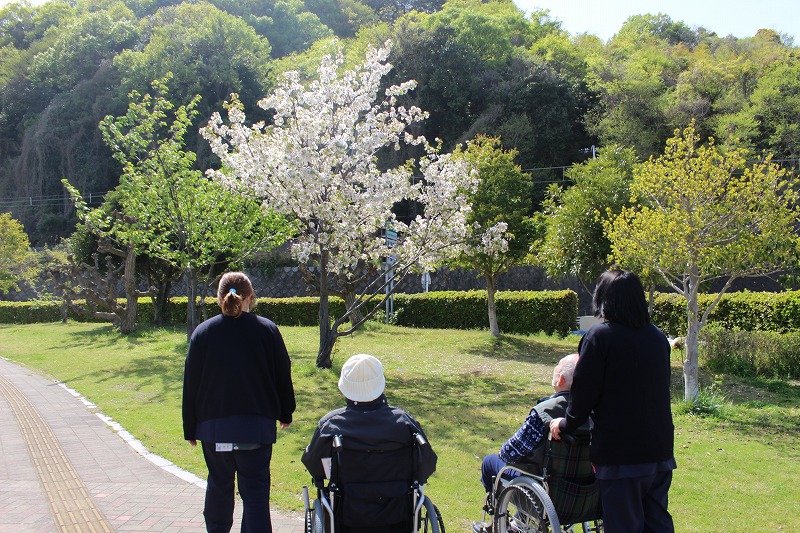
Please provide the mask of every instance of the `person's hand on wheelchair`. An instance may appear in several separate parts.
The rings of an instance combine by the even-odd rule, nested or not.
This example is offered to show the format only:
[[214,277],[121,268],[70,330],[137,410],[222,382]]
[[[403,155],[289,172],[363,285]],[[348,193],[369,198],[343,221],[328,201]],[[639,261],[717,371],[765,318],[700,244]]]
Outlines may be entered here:
[[560,422],[565,419],[562,417],[552,419],[549,425],[550,430],[549,435],[550,438],[557,441],[561,439],[561,431],[559,426]]

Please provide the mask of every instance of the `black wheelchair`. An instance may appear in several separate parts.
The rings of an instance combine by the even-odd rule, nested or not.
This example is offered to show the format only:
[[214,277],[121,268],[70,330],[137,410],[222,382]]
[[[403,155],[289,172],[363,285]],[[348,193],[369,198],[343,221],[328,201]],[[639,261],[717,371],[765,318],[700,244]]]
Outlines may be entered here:
[[[365,449],[361,447],[348,447],[347,437],[335,436],[333,441],[329,480],[313,479],[318,496],[311,502],[307,485],[302,489],[305,512],[305,533],[363,533],[370,532],[393,533],[445,533],[443,521],[438,509],[424,493],[424,486],[417,481],[416,470],[418,447],[426,444],[425,438],[417,432],[413,443],[395,450]],[[408,465],[404,477],[397,479],[397,465]],[[385,472],[394,472],[387,478],[381,474]]]
[[[488,493],[484,509],[484,521],[491,516],[494,533],[536,532],[541,533],[595,533],[603,531],[600,495],[589,456],[589,434],[569,435],[562,433],[562,441],[549,440],[545,443],[537,461],[509,464],[495,477],[492,491]],[[519,476],[507,481],[502,475],[507,470],[519,471]]]

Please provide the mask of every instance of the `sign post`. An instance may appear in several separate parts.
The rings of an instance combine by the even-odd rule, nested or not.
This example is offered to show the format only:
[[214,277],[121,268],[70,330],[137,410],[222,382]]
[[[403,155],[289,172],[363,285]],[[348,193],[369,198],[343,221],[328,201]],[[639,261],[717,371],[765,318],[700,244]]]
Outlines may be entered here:
[[[386,257],[385,266],[385,270],[386,292],[387,296],[386,303],[386,323],[389,324],[391,315],[394,313],[394,276],[395,274],[393,265],[396,261],[396,256],[391,255]],[[387,247],[391,248],[397,244],[397,231],[392,228],[392,222],[390,218],[386,223],[384,231]]]

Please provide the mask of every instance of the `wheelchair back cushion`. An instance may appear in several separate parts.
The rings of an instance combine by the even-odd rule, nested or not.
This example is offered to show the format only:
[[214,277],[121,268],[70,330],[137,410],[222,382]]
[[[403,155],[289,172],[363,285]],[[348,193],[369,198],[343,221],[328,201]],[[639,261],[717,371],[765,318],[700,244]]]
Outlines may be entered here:
[[347,449],[345,443],[345,449],[340,452],[340,462],[338,475],[342,492],[341,521],[347,526],[355,528],[369,526],[385,526],[409,522],[412,517],[412,488],[413,466],[412,453],[413,449],[410,445],[391,450],[379,450]]
[[343,498],[342,517],[344,524],[351,527],[384,526],[408,522],[412,513],[410,488],[408,482],[402,481],[389,481],[387,482],[357,483],[345,483],[343,490],[345,494]]

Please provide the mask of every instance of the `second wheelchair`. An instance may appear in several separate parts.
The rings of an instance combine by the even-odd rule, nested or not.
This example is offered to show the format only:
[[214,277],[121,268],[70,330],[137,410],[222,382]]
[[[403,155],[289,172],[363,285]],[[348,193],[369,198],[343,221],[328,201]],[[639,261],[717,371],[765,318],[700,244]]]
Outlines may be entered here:
[[[576,533],[580,531],[596,533],[603,531],[599,488],[595,480],[589,456],[588,434],[575,437],[568,436],[560,441],[547,440],[543,463],[523,463],[509,464],[495,477],[492,491],[488,493],[484,509],[484,519],[491,518],[494,533],[534,532],[539,533]],[[502,475],[508,470],[515,470],[520,474],[509,481]]]

